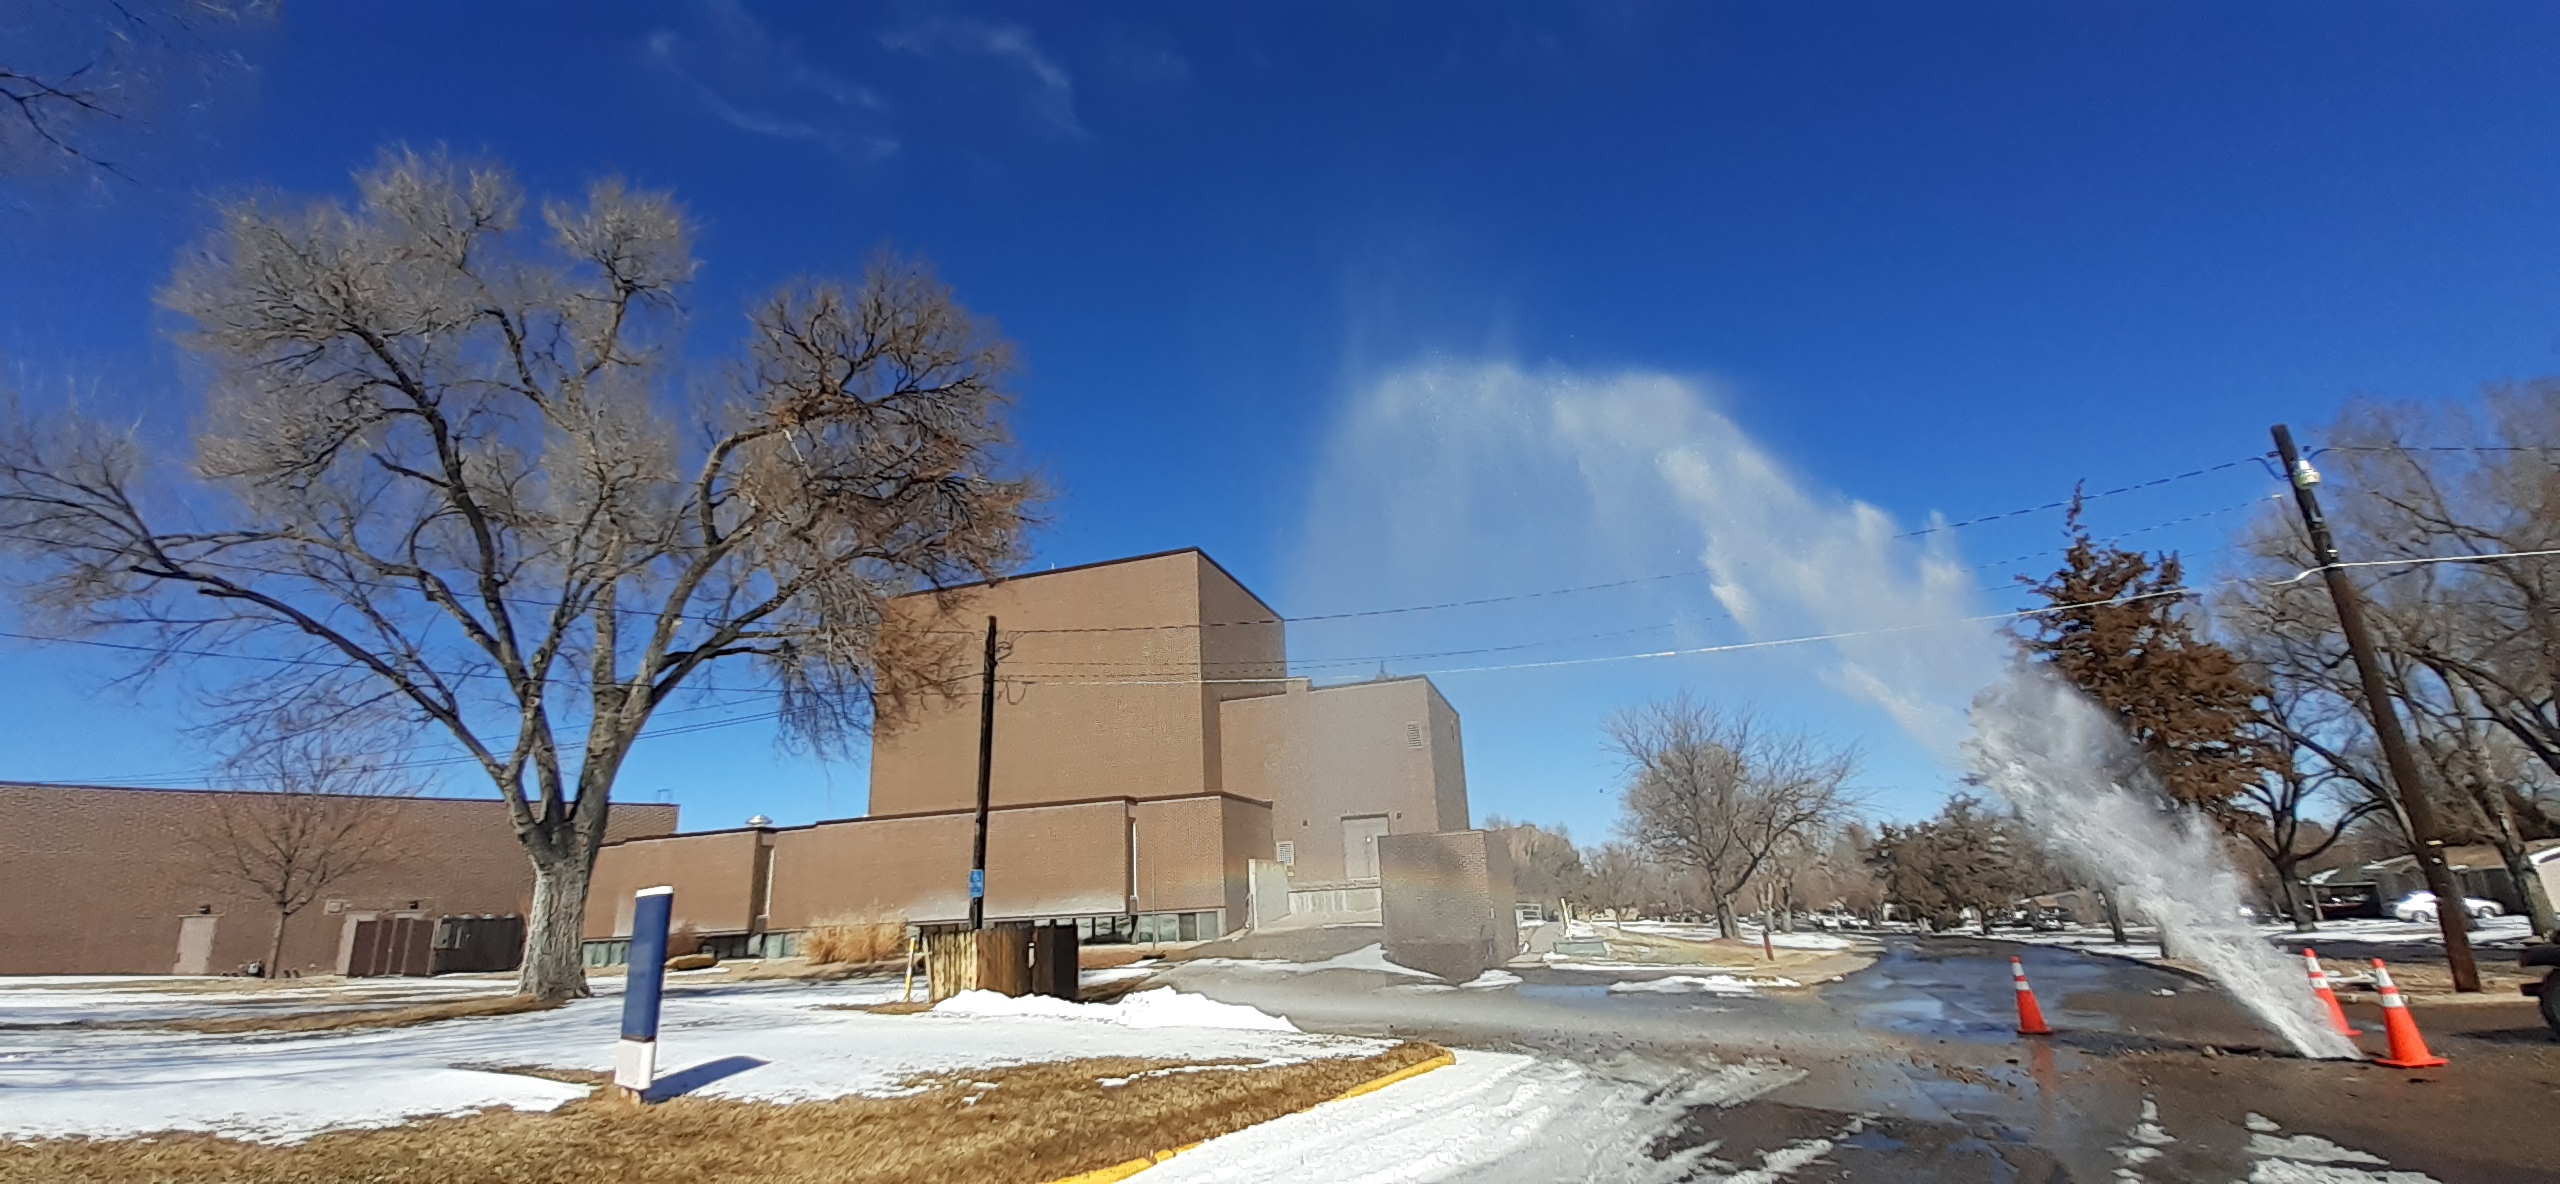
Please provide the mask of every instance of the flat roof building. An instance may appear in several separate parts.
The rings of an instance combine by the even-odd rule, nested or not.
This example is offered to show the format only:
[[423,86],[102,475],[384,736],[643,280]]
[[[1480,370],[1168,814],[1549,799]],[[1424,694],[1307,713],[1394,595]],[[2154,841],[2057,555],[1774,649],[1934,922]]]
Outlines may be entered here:
[[[230,818],[235,833],[256,835],[266,812],[316,795],[0,783],[0,974],[225,974],[268,958],[276,920],[273,906],[219,871],[222,817]],[[339,799],[332,807],[378,812],[366,825],[375,855],[287,921],[278,969],[295,975],[347,970],[358,926],[377,917],[433,921],[450,915],[527,915],[532,900],[533,872],[503,802],[493,798],[387,797]],[[673,832],[679,820],[674,804],[614,802],[607,838],[626,839]]]
[[632,840],[602,852],[586,930],[604,960],[630,931],[630,893],[644,886],[674,884],[676,917],[720,952],[765,952],[788,944],[770,939],[835,920],[958,921],[966,918],[980,739],[980,666],[986,617],[997,617],[1001,647],[993,728],[985,910],[988,918],[1072,922],[1091,939],[1185,940],[1213,937],[1247,923],[1251,860],[1289,865],[1293,889],[1376,885],[1381,837],[1466,830],[1469,814],[1458,715],[1424,677],[1322,687],[1289,676],[1283,618],[1201,551],[1190,549],[1042,572],[897,599],[889,615],[908,630],[908,668],[882,671],[884,685],[936,687],[887,714],[872,743],[869,815],[857,819]]

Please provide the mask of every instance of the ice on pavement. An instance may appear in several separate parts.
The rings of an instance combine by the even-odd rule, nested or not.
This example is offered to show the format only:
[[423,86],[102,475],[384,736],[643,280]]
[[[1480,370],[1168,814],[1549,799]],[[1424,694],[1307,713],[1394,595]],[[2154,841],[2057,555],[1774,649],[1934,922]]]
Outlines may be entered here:
[[[442,1022],[407,1028],[246,1037],[148,1031],[45,1028],[0,1032],[0,1137],[127,1136],[164,1131],[202,1131],[261,1141],[296,1142],[322,1130],[393,1125],[407,1118],[500,1107],[545,1111],[588,1092],[582,1087],[494,1070],[511,1065],[606,1072],[618,1032],[619,1000],[599,997],[547,1012]],[[898,1017],[842,1008],[897,999],[897,982],[671,985],[661,1024],[661,1077],[717,1062],[736,1070],[695,1090],[701,1096],[781,1101],[898,1094],[917,1076],[1103,1056],[1180,1060],[1244,1059],[1282,1063],[1380,1052],[1388,1041],[1300,1033],[1266,1015],[1258,1026],[1237,1026],[1252,1011],[1168,992],[1136,1005],[1076,1005],[1074,1015],[932,1012]]]
[[995,992],[974,990],[960,993],[931,1008],[935,1015],[994,1017],[1044,1017],[1114,1023],[1133,1028],[1189,1027],[1292,1032],[1300,1031],[1291,1021],[1247,1006],[1219,1002],[1197,994],[1164,987],[1133,993],[1114,1003],[1083,1003],[1047,996],[1008,997]]
[[1659,979],[1622,981],[1610,984],[1607,990],[1613,993],[1703,993],[1723,995],[1750,995],[1763,988],[1794,988],[1803,985],[1793,980],[1781,977],[1739,977],[1724,974],[1702,975],[1673,975]]

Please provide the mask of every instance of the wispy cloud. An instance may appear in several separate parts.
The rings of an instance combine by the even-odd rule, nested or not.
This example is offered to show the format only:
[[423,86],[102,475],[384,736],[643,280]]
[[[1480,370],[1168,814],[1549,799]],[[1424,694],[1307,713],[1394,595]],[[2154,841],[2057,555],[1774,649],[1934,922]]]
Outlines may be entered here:
[[809,65],[795,41],[776,36],[734,0],[713,0],[702,8],[708,32],[698,36],[664,28],[652,31],[644,42],[645,61],[686,88],[714,118],[753,135],[810,142],[832,150],[877,159],[897,151],[898,142],[878,127],[876,114],[886,106],[878,94],[858,81]]
[[1042,49],[1029,29],[1018,24],[988,24],[984,22],[939,20],[881,36],[882,45],[894,51],[929,57],[948,51],[987,56],[1019,69],[1033,84],[1029,100],[1035,116],[1053,129],[1079,138],[1090,134],[1080,121],[1075,110],[1073,78],[1066,69]]

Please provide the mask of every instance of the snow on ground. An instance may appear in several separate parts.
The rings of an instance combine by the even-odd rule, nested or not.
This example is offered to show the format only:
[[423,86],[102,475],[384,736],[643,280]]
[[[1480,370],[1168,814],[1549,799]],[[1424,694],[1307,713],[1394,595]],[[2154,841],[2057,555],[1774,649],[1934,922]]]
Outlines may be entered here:
[[[266,987],[235,979],[163,976],[0,976],[0,1026],[140,1021],[244,1015],[278,1011],[309,1012],[388,1007],[513,993],[513,978],[397,978],[330,980],[301,985]],[[600,990],[610,982],[618,992],[618,980],[598,979]]]
[[949,998],[932,1008],[935,1014],[988,1017],[1038,1017],[1111,1023],[1139,1029],[1177,1027],[1290,1032],[1301,1031],[1291,1021],[1248,1006],[1230,1004],[1166,987],[1133,993],[1114,1003],[1084,1003],[1046,996],[1009,997],[990,991],[967,991]]
[[[2290,951],[2331,941],[2386,944],[2442,944],[2442,932],[2435,923],[2411,923],[2388,919],[2354,918],[2323,921],[2312,933],[2296,932],[2287,922],[2255,926],[2263,939]],[[2057,931],[1995,930],[1993,937],[2005,941],[2084,949],[2094,952],[2155,962],[2162,957],[2156,927],[2127,926],[2128,944],[2114,945],[2109,929],[2084,926]],[[2480,921],[2470,934],[2475,949],[2514,949],[2530,942],[2534,937],[2527,918],[2508,916]]]
[[[1773,931],[1766,935],[1768,943],[1777,948],[1830,951],[1849,949],[1859,943],[1849,937],[1817,931],[1797,932]],[[1654,921],[1629,921],[1622,926],[1626,932],[1698,942],[1715,941],[1718,935],[1714,924],[1694,924]],[[1763,934],[1758,927],[1746,924],[1741,926],[1742,940],[1758,944]],[[1605,939],[1616,926],[1595,927],[1592,936]]]
[[[2323,921],[2312,933],[2298,933],[2288,924],[2261,926],[2261,931],[2271,940],[2295,949],[2304,944],[2317,946],[2323,938],[2378,943],[2424,943],[2442,946],[2444,935],[2436,922],[2411,923],[2393,919],[2347,918]],[[2529,917],[2503,916],[2479,921],[2469,933],[2474,948],[2517,948],[2534,940]]]
[[1616,1184],[1688,1178],[1709,1144],[1655,1160],[1645,1153],[1656,1134],[1691,1106],[1734,1104],[1800,1078],[1802,1072],[1769,1065],[1735,1065],[1658,1080],[1615,1078],[1584,1067],[1507,1054],[1460,1050],[1455,1063],[1358,1097],[1324,1104],[1203,1143],[1144,1173],[1148,1184],[1287,1184],[1310,1180],[1356,1184],[1417,1184],[1443,1180],[1547,1182],[1569,1180]]
[[1273,958],[1242,959],[1228,958],[1202,958],[1174,964],[1182,968],[1236,970],[1251,973],[1300,974],[1331,970],[1351,970],[1436,980],[1436,975],[1392,962],[1385,957],[1381,944],[1373,943],[1335,957],[1316,962],[1298,962]]
[[[582,1087],[492,1070],[506,1065],[609,1072],[618,1028],[620,1000],[599,997],[545,1012],[388,1029],[247,1037],[68,1028],[0,1031],[0,1137],[127,1136],[170,1130],[204,1131],[263,1141],[295,1141],[326,1129],[393,1125],[406,1117],[457,1113],[494,1105],[545,1111],[588,1092]],[[1167,992],[1144,992],[1132,1006],[1065,1004],[1074,1014],[1006,1014],[970,1005],[898,1017],[842,1008],[896,999],[898,981],[692,983],[671,980],[661,1026],[660,1077],[702,1096],[781,1101],[900,1093],[918,1075],[1102,1056],[1195,1060],[1242,1058],[1280,1063],[1378,1052],[1387,1042],[1236,1025],[1252,1011]]]
[[1517,975],[1500,969],[1489,969],[1470,981],[1459,985],[1465,989],[1487,990],[1519,985],[1523,980]]
[[1668,994],[1699,993],[1722,995],[1751,995],[1763,988],[1796,988],[1803,984],[1781,977],[1740,977],[1724,974],[1701,975],[1674,975],[1659,979],[1622,981],[1611,984],[1606,990],[1613,993],[1664,993]]

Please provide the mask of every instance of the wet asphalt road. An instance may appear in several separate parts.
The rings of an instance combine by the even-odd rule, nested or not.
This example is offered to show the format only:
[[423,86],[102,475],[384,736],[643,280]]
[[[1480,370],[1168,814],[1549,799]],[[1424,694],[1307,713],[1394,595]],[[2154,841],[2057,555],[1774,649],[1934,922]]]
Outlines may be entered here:
[[[1529,1053],[1575,1069],[1581,1092],[1541,1138],[1552,1145],[1472,1174],[1483,1180],[1762,1181],[2443,1181],[2560,1179],[2560,1078],[2560,1049],[2509,1004],[2464,1009],[2435,1041],[2456,1064],[2420,1073],[2298,1059],[2213,987],[2162,968],[2081,952],[1963,939],[1890,938],[1877,964],[1813,991],[1741,996],[1608,991],[1615,976],[1532,968],[1503,990],[1462,990],[1352,971],[1281,975],[1180,969],[1176,984],[1286,1014],[1307,1029],[1427,1039],[1458,1047]],[[2022,955],[2056,1035],[2017,1036],[2008,958]]]

